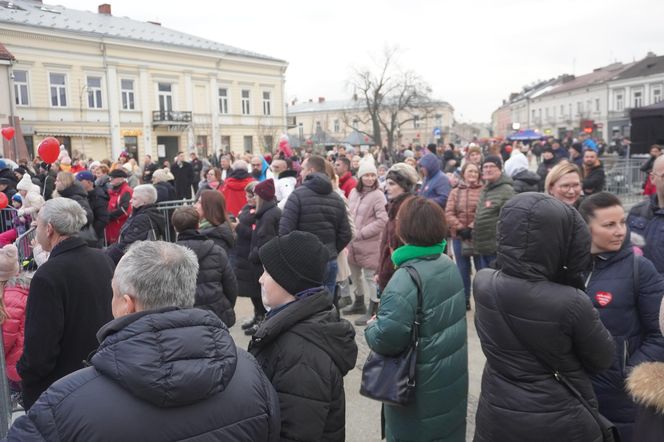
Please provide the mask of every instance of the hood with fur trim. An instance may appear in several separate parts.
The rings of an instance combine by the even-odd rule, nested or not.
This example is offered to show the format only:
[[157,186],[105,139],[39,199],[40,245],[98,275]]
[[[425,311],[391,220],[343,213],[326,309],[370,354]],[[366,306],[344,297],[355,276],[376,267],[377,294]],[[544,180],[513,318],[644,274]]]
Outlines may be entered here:
[[664,415],[664,363],[658,362],[645,362],[635,367],[631,372],[626,382],[626,387],[628,392],[635,402],[644,406],[655,409],[658,414]]

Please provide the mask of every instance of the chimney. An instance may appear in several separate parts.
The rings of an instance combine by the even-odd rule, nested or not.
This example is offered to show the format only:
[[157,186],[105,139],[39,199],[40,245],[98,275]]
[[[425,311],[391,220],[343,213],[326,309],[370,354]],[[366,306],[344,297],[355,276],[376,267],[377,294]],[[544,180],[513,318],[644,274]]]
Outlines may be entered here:
[[157,26],[161,26],[161,23],[160,22],[152,21],[148,21],[146,22]]
[[105,4],[100,4],[98,7],[98,12],[99,14],[110,15],[108,16],[112,15],[111,10],[111,4],[107,3],[103,3]]
[[318,97],[318,103],[324,103],[325,101],[325,97]]

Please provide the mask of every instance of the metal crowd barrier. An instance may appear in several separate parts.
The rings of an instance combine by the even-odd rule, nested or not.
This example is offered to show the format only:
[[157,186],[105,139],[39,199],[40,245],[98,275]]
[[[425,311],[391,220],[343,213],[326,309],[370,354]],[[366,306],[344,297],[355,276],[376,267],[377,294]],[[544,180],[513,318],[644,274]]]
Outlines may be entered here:
[[15,240],[14,244],[18,250],[19,265],[30,258],[32,254],[32,242],[36,237],[36,227],[32,227],[22,234]]
[[184,199],[182,200],[166,201],[157,203],[157,209],[163,217],[165,222],[165,234],[164,241],[175,242],[176,238],[174,229],[171,222],[171,217],[175,209],[186,206],[190,206],[194,204],[195,200],[193,199]]
[[17,211],[14,207],[8,206],[0,211],[0,234],[14,227],[14,222],[15,216],[14,216]]
[[641,201],[644,197],[642,193],[647,174],[639,169],[647,159],[637,158],[615,158],[609,157],[601,159],[604,161],[604,169],[606,178],[605,191],[612,193],[619,197],[624,205],[632,205]]

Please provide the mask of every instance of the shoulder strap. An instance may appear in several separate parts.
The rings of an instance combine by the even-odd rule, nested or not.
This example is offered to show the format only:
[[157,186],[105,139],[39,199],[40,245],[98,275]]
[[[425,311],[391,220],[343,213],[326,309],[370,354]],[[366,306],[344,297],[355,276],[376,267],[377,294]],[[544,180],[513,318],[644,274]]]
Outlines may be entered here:
[[639,305],[637,303],[638,296],[640,293],[640,285],[639,262],[639,256],[634,253],[633,256],[633,294],[635,305]]
[[409,368],[408,385],[414,388],[416,381],[415,379],[416,371],[417,351],[419,339],[419,328],[421,324],[423,316],[422,308],[423,300],[423,295],[422,284],[420,276],[416,269],[412,266],[402,266],[409,274],[417,289],[417,304],[416,315],[411,334],[411,342],[410,346],[414,353],[413,357],[410,360]]

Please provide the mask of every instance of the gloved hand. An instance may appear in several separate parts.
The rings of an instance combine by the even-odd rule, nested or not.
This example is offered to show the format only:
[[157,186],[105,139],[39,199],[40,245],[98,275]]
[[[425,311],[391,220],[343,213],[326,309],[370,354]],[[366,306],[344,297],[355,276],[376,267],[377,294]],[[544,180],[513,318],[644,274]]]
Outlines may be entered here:
[[470,228],[465,228],[457,231],[457,236],[464,240],[470,240],[472,237],[472,229]]

